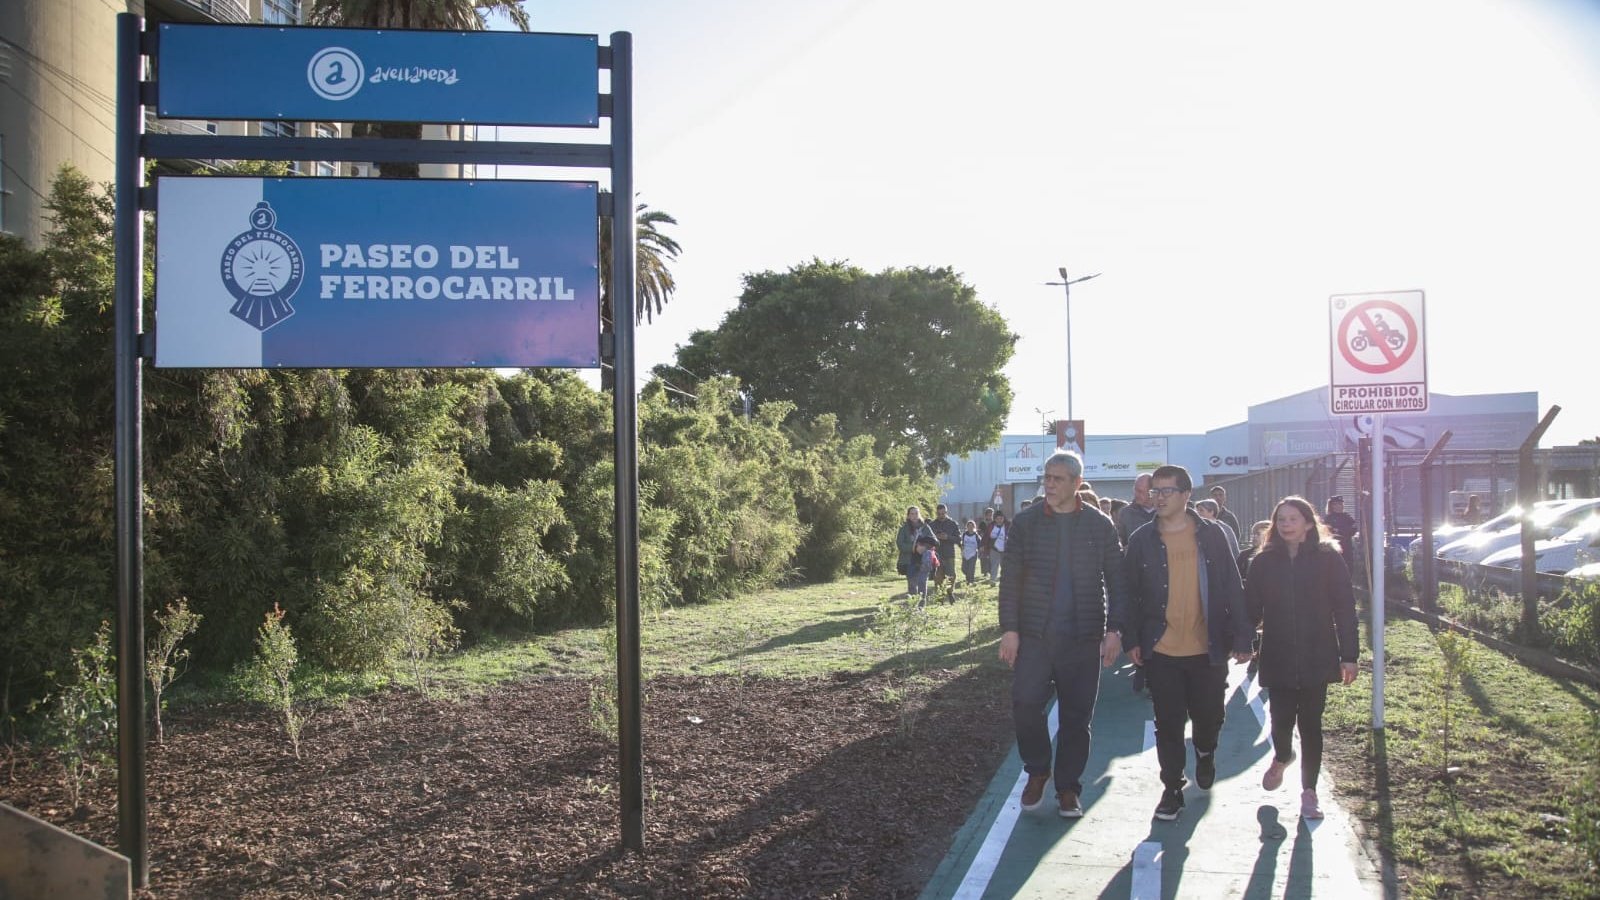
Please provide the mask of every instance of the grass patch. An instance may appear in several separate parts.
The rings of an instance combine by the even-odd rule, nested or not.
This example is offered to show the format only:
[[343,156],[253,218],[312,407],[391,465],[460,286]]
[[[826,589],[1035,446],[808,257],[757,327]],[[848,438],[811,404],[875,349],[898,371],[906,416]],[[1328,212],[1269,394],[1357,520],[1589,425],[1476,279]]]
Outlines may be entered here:
[[[928,603],[928,625],[907,648],[897,648],[890,636],[872,633],[880,603],[904,589],[902,577],[859,577],[826,584],[769,589],[736,598],[699,605],[674,607],[644,613],[640,624],[641,664],[645,678],[661,675],[729,675],[739,677],[800,678],[921,668],[962,669],[979,665],[1000,666],[995,645],[999,635],[993,612],[996,588],[984,584],[970,588],[990,609],[970,638],[963,604]],[[609,639],[605,628],[572,628],[528,640],[479,645],[429,662],[429,677],[445,689],[470,690],[515,678],[536,676],[599,677],[609,664],[604,642]]]
[[[1363,795],[1362,815],[1398,868],[1404,896],[1595,897],[1600,881],[1585,856],[1569,815],[1571,794],[1590,764],[1584,738],[1590,717],[1600,708],[1600,694],[1587,686],[1539,674],[1474,641],[1464,646],[1470,665],[1455,672],[1456,688],[1446,693],[1446,663],[1437,636],[1422,623],[1398,619],[1388,622],[1384,736],[1379,740],[1370,732],[1371,675],[1364,671],[1353,690],[1330,689],[1326,720],[1331,735],[1330,754],[1342,787]],[[1449,700],[1449,744],[1444,741],[1446,695]]]

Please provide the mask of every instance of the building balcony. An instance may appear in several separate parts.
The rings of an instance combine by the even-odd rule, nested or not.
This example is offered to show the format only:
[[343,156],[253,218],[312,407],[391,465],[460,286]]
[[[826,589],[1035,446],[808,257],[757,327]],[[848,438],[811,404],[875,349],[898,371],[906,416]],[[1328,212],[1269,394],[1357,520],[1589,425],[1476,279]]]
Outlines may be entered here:
[[147,0],[147,10],[158,10],[164,14],[160,18],[186,22],[249,23],[251,20],[246,0]]

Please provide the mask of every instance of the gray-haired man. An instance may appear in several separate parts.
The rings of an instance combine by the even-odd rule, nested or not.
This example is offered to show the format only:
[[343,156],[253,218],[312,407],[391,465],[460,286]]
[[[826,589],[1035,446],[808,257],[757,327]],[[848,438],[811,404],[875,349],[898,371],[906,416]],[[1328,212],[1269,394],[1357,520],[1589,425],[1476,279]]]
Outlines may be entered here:
[[[1072,451],[1058,450],[1044,465],[1044,500],[1018,513],[1008,536],[999,594],[1000,658],[1014,669],[1012,700],[1018,747],[1028,778],[1021,798],[1024,810],[1040,806],[1046,782],[1055,777],[1059,815],[1072,819],[1082,815],[1080,778],[1088,760],[1091,721],[1097,696],[1100,670],[1120,656],[1126,594],[1121,545],[1114,524],[1096,507],[1079,502],[1077,494],[1083,471],[1082,460]],[[1058,700],[1059,736],[1053,764],[1045,712],[1052,695]]]

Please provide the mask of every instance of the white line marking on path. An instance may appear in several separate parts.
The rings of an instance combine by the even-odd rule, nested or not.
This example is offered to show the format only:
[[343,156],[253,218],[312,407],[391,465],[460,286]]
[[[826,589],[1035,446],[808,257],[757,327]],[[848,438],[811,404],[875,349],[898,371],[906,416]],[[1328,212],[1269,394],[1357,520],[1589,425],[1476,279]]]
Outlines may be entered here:
[[[986,890],[1021,812],[1020,794],[1027,781],[1027,772],[1019,772],[1017,781],[1003,806],[997,814],[981,846],[975,855],[963,880],[953,895],[953,900],[979,900]],[[1048,730],[1053,740],[1058,728],[1058,707],[1052,706],[1048,720]]]
[[1130,895],[1130,900],[1156,900],[1162,896],[1162,883],[1161,860],[1163,852],[1162,844],[1158,842],[1142,842],[1136,848],[1133,855],[1132,881]]

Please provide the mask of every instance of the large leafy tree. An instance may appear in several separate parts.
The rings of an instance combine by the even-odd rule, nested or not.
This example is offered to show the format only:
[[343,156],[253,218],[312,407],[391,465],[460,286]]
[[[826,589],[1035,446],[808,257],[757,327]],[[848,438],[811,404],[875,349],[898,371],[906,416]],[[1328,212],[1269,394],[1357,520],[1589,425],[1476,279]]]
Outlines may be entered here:
[[[373,28],[389,28],[467,31],[484,29],[493,14],[503,14],[522,31],[529,30],[530,18],[518,0],[311,0],[307,7],[307,24]],[[383,123],[357,123],[354,130],[357,135],[417,139],[421,137],[421,123],[387,122]],[[420,174],[417,163],[378,163],[378,170],[383,177],[415,178]]]
[[1012,355],[1015,338],[998,312],[979,302],[975,290],[949,268],[894,268],[875,274],[845,263],[814,260],[782,272],[747,274],[739,303],[714,331],[696,331],[678,352],[679,366],[698,375],[733,374],[749,387],[757,400],[792,402],[802,422],[833,413],[841,436],[872,435],[878,452],[904,447],[932,473],[945,469],[944,457],[976,450],[998,440],[1013,397],[1002,369]]

